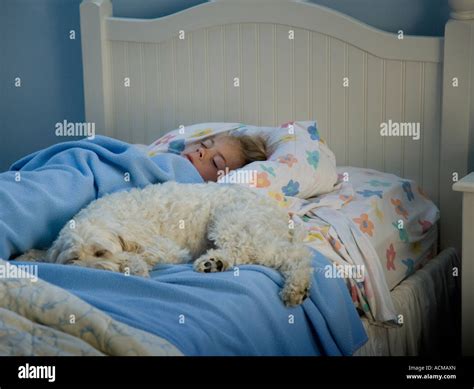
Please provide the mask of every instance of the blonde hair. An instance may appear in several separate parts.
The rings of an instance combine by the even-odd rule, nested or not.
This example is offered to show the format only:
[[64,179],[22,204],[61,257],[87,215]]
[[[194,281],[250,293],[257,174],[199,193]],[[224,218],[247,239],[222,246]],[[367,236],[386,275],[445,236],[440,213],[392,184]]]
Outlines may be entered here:
[[256,161],[263,161],[267,160],[267,153],[266,142],[263,136],[257,135],[250,135],[240,134],[235,132],[227,134],[228,137],[238,142],[240,147],[241,152],[246,164]]

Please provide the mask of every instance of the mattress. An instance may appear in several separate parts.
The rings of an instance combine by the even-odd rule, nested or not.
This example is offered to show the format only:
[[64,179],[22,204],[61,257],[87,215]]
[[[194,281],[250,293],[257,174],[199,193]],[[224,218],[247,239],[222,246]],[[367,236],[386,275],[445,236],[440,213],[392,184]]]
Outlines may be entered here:
[[369,339],[354,355],[359,356],[403,356],[428,355],[433,356],[456,351],[459,340],[460,331],[459,320],[459,277],[452,277],[452,267],[460,265],[460,261],[454,249],[450,248],[445,250],[395,288],[391,293],[396,308],[400,313],[404,325],[396,328],[372,324],[365,318],[361,318]]
[[369,169],[350,167],[338,167],[338,172],[342,185],[348,186],[351,190],[347,203],[339,211],[359,225],[360,230],[367,236],[375,249],[382,264],[383,271],[390,290],[423,265],[437,254],[439,210],[416,182],[391,174]]

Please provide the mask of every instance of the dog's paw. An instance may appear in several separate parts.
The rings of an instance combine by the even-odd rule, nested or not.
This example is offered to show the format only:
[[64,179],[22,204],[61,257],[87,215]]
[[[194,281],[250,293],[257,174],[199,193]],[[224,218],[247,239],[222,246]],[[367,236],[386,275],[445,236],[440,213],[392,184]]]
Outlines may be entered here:
[[147,267],[146,263],[141,264],[133,263],[126,263],[121,266],[120,271],[121,272],[126,275],[132,275],[136,276],[145,277],[147,278],[150,277],[148,266]]
[[282,290],[280,294],[282,299],[284,303],[287,307],[291,307],[296,306],[302,304],[305,299],[310,296],[310,285],[301,286],[297,286],[293,284],[287,284]]
[[213,272],[219,272],[227,270],[229,266],[228,262],[217,255],[210,250],[205,254],[198,258],[194,263],[194,267],[195,271],[208,273]]
[[150,277],[149,272],[152,267],[144,260],[138,254],[126,252],[116,253],[115,258],[119,265],[119,272],[120,272],[126,275],[132,275],[144,277]]

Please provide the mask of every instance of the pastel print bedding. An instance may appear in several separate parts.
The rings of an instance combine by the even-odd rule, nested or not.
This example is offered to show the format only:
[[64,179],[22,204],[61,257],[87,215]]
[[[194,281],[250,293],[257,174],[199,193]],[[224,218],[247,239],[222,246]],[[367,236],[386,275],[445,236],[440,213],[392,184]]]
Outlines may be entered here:
[[397,324],[398,313],[394,308],[389,291],[400,282],[419,268],[436,253],[432,248],[436,246],[436,223],[439,218],[439,210],[414,181],[369,169],[349,167],[338,167],[339,181],[337,189],[331,193],[304,201],[292,199],[289,211],[294,214],[294,220],[301,224],[306,232],[306,242],[330,259],[335,265],[363,265],[365,269],[365,278],[363,282],[350,276],[346,279],[354,302],[370,321],[383,322],[387,324]]
[[440,216],[439,210],[433,202],[415,181],[401,178],[392,174],[379,172],[374,170],[349,167],[341,167],[337,169],[341,175],[347,173],[354,192],[353,200],[346,203],[341,212],[353,220],[375,248],[379,257],[389,288],[392,289],[422,266],[431,258],[436,255],[437,229],[437,222]]

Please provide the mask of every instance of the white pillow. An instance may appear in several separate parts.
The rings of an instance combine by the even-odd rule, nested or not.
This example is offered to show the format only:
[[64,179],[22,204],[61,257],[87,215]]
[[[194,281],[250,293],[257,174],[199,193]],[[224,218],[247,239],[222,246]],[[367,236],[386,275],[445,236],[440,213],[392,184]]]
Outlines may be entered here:
[[204,123],[173,130],[149,146],[149,155],[154,155],[158,152],[171,152],[180,153],[188,144],[210,136],[225,132],[234,132],[252,135],[261,135],[265,138],[268,154],[268,160],[253,162],[220,178],[218,182],[228,182],[246,185],[260,189],[278,201],[284,206],[287,202],[286,196],[308,198],[332,191],[337,181],[337,176],[335,156],[320,137],[315,121],[285,123],[280,128],[268,127],[247,126],[239,123]]

